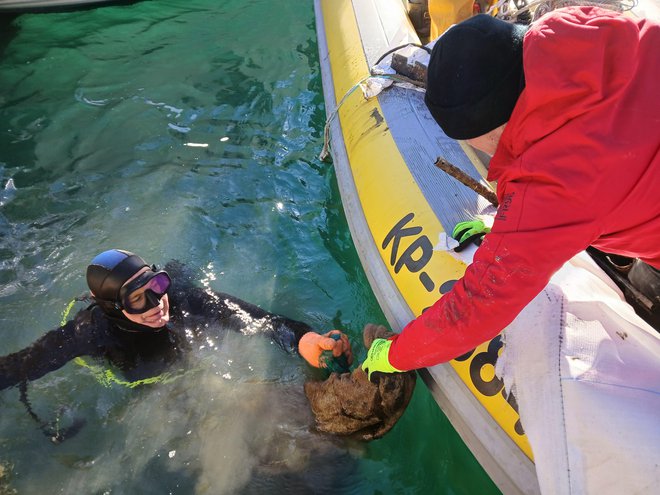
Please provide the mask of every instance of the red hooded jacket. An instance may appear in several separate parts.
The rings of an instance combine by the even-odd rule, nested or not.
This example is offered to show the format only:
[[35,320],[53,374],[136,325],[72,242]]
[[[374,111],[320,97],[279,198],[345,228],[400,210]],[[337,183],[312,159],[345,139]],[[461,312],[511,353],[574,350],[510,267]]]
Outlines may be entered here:
[[551,277],[567,260],[591,245],[608,252],[639,258],[660,269],[660,24],[592,7],[572,7],[551,12],[532,25],[524,38],[523,54],[526,85],[515,107],[490,164],[488,180],[497,180],[499,207],[491,233],[485,236],[463,278],[446,294],[395,337],[389,353],[389,361],[396,369],[407,370],[434,365],[458,357],[497,335],[545,286]]

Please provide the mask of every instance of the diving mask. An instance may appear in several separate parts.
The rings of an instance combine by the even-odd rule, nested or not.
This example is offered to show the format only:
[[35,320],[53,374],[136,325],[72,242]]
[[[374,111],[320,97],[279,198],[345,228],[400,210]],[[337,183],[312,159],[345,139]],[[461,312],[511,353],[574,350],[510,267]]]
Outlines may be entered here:
[[156,267],[152,265],[151,269],[146,271],[128,283],[121,287],[119,294],[119,299],[123,310],[130,314],[140,314],[158,306],[162,297],[164,296],[171,284],[171,279],[167,272],[163,271],[157,271]]

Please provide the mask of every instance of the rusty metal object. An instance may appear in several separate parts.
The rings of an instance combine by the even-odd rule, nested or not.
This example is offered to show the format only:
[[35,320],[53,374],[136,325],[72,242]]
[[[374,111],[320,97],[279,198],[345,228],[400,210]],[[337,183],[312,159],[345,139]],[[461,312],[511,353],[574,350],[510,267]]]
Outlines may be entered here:
[[460,169],[450,163],[442,157],[438,157],[435,163],[436,166],[451,176],[483,197],[496,207],[499,205],[496,194],[485,186],[475,180]]
[[428,70],[426,65],[422,64],[418,61],[410,61],[408,56],[398,53],[393,53],[392,57],[391,66],[397,73],[416,81],[423,83],[424,87],[426,87],[427,75]]

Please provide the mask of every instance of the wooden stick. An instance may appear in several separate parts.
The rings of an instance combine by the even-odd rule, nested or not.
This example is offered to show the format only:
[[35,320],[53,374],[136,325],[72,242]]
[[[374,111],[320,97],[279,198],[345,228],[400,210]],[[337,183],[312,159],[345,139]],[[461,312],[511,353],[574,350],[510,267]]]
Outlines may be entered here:
[[496,207],[498,206],[498,202],[496,194],[485,186],[481,184],[457,167],[453,165],[443,158],[442,157],[438,157],[435,163],[436,166],[451,176],[483,197]]

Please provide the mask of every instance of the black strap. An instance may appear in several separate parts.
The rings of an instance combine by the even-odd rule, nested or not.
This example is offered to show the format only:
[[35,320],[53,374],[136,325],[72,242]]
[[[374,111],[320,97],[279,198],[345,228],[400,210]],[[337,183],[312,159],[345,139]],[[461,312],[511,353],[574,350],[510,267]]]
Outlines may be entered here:
[[28,397],[28,382],[24,380],[19,383],[20,399],[25,406],[28,413],[37,424],[42,433],[54,443],[58,444],[76,435],[82,428],[85,424],[86,420],[82,418],[75,418],[71,426],[64,428],[60,428],[58,420],[48,423],[40,419],[38,415],[33,410]]

